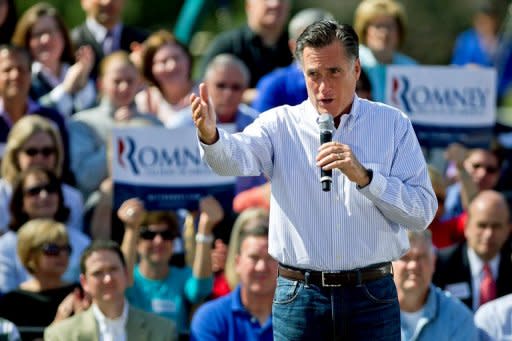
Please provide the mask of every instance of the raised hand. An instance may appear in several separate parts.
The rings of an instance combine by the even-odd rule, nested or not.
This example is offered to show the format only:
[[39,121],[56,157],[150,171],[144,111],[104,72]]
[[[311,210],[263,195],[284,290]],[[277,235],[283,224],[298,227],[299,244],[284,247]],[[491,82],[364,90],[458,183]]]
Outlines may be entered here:
[[216,116],[211,102],[209,101],[207,88],[205,84],[201,83],[199,86],[199,97],[195,94],[191,94],[190,99],[192,110],[192,116],[194,123],[198,130],[198,135],[201,141],[206,144],[214,144],[218,139],[218,134],[216,124]]

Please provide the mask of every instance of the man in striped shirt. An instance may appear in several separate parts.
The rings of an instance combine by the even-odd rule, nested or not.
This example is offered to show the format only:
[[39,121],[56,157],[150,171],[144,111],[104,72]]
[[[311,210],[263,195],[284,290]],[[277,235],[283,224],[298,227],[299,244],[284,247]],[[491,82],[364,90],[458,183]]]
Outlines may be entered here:
[[[309,99],[296,106],[281,106],[263,113],[241,133],[231,135],[216,127],[215,113],[208,103],[208,92],[204,84],[200,85],[200,94],[191,96],[193,116],[205,161],[220,175],[258,175],[263,172],[271,181],[269,253],[280,263],[273,308],[274,340],[298,340],[315,339],[400,340],[400,313],[390,262],[407,252],[409,246],[406,229],[422,231],[432,220],[437,209],[437,202],[429,179],[425,161],[410,121],[402,112],[388,106],[360,99],[355,94],[356,83],[361,71],[358,55],[358,38],[352,27],[329,21],[320,21],[309,26],[298,39],[295,55],[304,73]],[[335,127],[332,142],[320,144],[318,119],[323,112],[333,116]],[[319,168],[333,171],[331,192],[321,190]]]

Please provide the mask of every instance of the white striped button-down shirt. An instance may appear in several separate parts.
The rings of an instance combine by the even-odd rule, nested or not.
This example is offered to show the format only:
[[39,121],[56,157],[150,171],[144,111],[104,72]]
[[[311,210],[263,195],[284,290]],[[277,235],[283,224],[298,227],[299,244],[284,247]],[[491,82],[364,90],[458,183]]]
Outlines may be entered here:
[[261,171],[271,179],[269,253],[281,263],[301,268],[327,271],[348,270],[397,259],[408,250],[409,244],[406,229],[417,230],[425,229],[432,220],[437,209],[437,202],[430,182],[425,160],[409,119],[403,113],[389,106],[354,97],[351,113],[342,116],[339,126],[333,134],[333,140],[350,146],[354,154],[363,166],[373,170],[373,181],[361,190],[341,172],[334,170],[331,192],[322,192],[320,181],[320,172],[315,160],[320,145],[319,128],[317,122],[319,115],[308,99],[298,106],[281,106],[263,113],[241,133],[231,135],[219,128],[219,140],[213,145],[200,144],[204,158],[214,171],[222,175],[258,175]]

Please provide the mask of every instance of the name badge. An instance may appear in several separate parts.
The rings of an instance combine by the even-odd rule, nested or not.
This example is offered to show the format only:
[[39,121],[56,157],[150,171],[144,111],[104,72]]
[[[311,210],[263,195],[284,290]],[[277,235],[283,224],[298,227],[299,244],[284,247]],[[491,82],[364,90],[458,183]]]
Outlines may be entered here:
[[461,299],[466,299],[470,297],[471,295],[470,287],[468,283],[466,282],[459,282],[461,283],[456,283],[450,284],[446,286],[445,290],[449,292],[455,297]]
[[156,299],[155,299],[151,301],[152,309],[155,313],[175,313],[176,311],[176,306],[174,302],[170,300]]

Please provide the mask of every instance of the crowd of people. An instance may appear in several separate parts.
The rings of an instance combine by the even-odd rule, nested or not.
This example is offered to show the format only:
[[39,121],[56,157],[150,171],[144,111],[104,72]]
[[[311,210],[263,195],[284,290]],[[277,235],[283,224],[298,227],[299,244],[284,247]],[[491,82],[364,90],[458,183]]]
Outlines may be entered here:
[[[42,1],[18,14],[14,0],[3,0],[0,5],[0,339],[12,340],[300,340],[305,335],[328,339],[333,335],[365,335],[370,339],[383,331],[353,334],[345,326],[323,326],[324,296],[313,296],[299,315],[288,304],[298,296],[306,300],[303,289],[326,284],[301,270],[306,263],[314,270],[368,269],[382,272],[386,285],[362,282],[346,296],[356,302],[360,294],[383,306],[381,323],[397,324],[387,330],[392,340],[502,340],[512,337],[512,241],[510,237],[510,152],[496,139],[477,149],[456,143],[445,147],[444,162],[427,165],[410,122],[385,105],[375,104],[384,100],[386,65],[416,65],[420,63],[400,51],[407,32],[406,12],[398,0],[362,0],[354,13],[353,25],[328,26],[337,19],[323,8],[306,8],[291,16],[292,0],[244,0],[247,22],[243,26],[222,33],[211,42],[201,60],[198,79],[193,78],[193,58],[188,47],[167,30],[149,31],[122,23],[123,0],[81,0],[86,20],[72,30],[53,5]],[[117,127],[158,127],[171,130],[195,126],[206,162],[217,171],[237,175],[228,208],[213,196],[201,197],[195,209],[147,211],[141,198],[130,198],[115,208],[112,169],[111,131]],[[476,10],[472,28],[460,35],[454,43],[452,64],[498,68],[498,96],[508,93],[501,48],[500,13],[490,1]],[[342,111],[334,120],[335,129],[348,129],[341,142],[322,146],[312,135],[319,127],[306,115],[315,108]],[[333,186],[340,189],[332,201],[319,192],[308,192],[309,186],[319,186],[319,179],[305,179],[310,166],[333,168]],[[353,134],[352,108],[374,115],[362,123],[372,127],[374,142],[383,141],[367,153],[349,146],[369,144],[368,135]],[[326,38],[322,41],[306,29],[319,22],[327,24],[314,29],[342,30],[341,45]],[[350,65],[350,72],[333,68],[324,71],[322,49]],[[338,215],[336,204],[345,207],[339,221],[307,214],[312,207],[330,208]],[[324,83],[335,82],[343,76],[351,80],[329,99],[324,99]],[[232,139],[214,124],[231,122],[243,134]],[[340,321],[358,324],[357,312],[340,310]],[[334,236],[318,254],[314,242],[321,243],[323,227]],[[299,334],[296,329],[309,324],[323,328]],[[397,295],[399,310],[383,305],[393,300],[389,293]],[[383,227],[370,226],[354,216],[362,214],[371,222]],[[308,153],[321,147],[316,160]],[[272,219],[280,224],[289,230],[276,229]],[[303,227],[323,225],[318,231]],[[329,73],[327,82],[317,80]],[[305,70],[305,64],[319,67]]]

